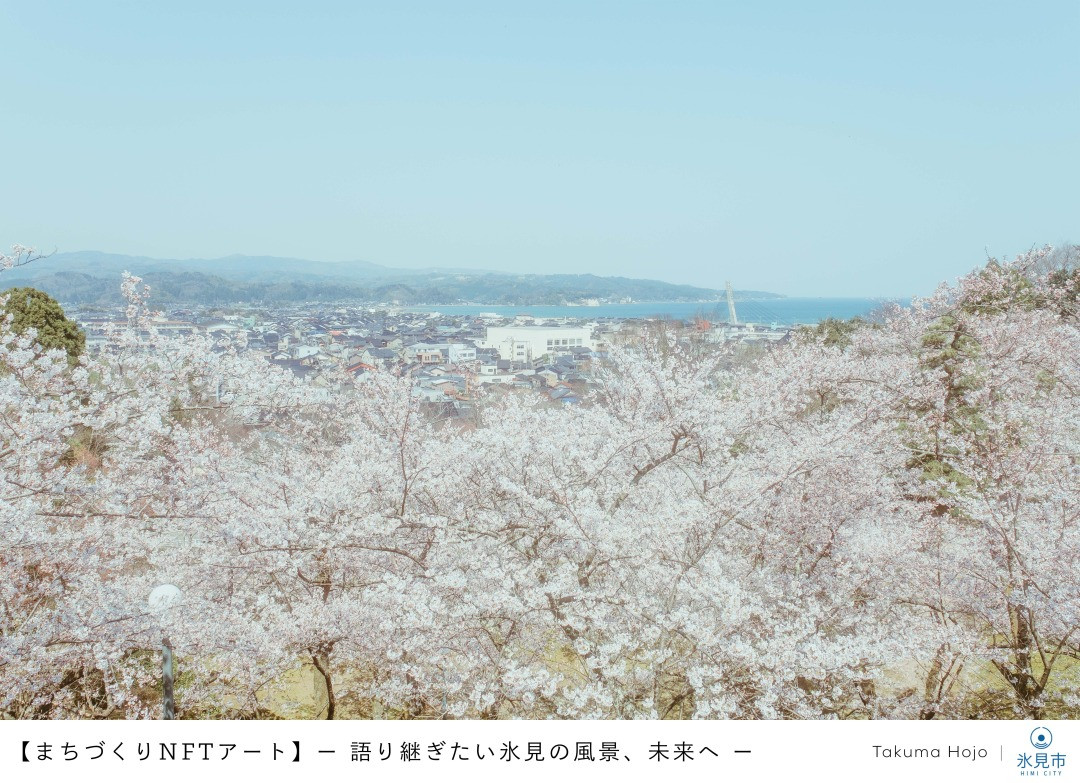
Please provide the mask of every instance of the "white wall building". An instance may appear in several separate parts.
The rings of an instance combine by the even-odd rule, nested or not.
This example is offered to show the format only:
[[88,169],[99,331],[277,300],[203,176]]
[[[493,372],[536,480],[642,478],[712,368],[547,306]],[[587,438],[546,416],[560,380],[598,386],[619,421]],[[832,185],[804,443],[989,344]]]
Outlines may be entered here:
[[517,375],[510,373],[504,373],[500,374],[482,374],[476,378],[477,384],[482,385],[491,384],[512,385],[517,379]]
[[465,344],[453,343],[448,345],[449,360],[451,364],[460,364],[476,361],[476,350],[474,346]]
[[420,361],[424,363],[440,363],[439,358],[433,355],[440,352],[446,352],[447,360],[450,364],[461,364],[476,361],[476,350],[474,346],[461,343],[428,343],[424,342],[405,347],[405,358],[409,361]]
[[567,353],[574,347],[594,348],[590,328],[586,327],[506,326],[508,327],[487,327],[484,347],[498,350],[500,358],[516,362],[531,362],[545,355],[552,356],[561,353]]

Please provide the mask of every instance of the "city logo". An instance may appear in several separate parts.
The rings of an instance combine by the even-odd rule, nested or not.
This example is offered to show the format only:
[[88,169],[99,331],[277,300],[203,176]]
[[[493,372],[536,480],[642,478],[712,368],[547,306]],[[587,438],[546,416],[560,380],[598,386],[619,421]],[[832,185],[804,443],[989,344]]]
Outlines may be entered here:
[[1053,742],[1053,734],[1046,726],[1038,726],[1029,733],[1029,742],[1036,752],[1019,752],[1017,759],[1017,766],[1022,777],[1054,777],[1061,776],[1066,763],[1066,754],[1057,751],[1052,753],[1046,752]]
[[1031,732],[1030,739],[1031,744],[1037,749],[1044,750],[1049,747],[1053,739],[1052,734],[1048,728],[1039,726]]

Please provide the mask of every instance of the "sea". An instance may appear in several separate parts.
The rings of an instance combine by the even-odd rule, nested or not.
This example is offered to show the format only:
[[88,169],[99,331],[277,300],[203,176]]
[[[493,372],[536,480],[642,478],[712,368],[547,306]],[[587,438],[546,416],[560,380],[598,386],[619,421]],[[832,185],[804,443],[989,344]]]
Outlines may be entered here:
[[[505,317],[527,315],[539,318],[561,318],[592,319],[607,318],[626,319],[660,317],[683,320],[701,317],[707,320],[726,321],[728,317],[727,302],[723,300],[715,302],[665,302],[610,304],[591,306],[523,306],[451,305],[411,307],[405,309],[415,312],[436,312],[446,315],[475,316],[484,313],[492,313]],[[890,302],[905,306],[911,303],[908,299],[790,297],[779,298],[735,300],[737,318],[741,322],[790,326],[800,324],[815,324],[828,318],[847,319],[868,314]]]

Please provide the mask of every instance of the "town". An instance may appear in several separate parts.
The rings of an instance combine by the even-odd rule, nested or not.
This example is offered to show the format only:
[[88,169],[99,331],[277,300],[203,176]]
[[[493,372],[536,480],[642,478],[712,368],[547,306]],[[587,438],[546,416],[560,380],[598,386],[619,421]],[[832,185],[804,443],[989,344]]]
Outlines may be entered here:
[[[372,373],[387,372],[413,378],[413,393],[424,401],[444,408],[445,416],[467,415],[479,390],[524,391],[546,396],[553,404],[578,405],[593,382],[593,369],[607,358],[610,346],[638,342],[649,329],[664,328],[674,332],[677,339],[735,347],[786,342],[794,327],[739,322],[731,304],[729,321],[717,323],[699,318],[683,320],[628,318],[541,318],[525,315],[509,317],[481,312],[474,316],[450,315],[384,306],[386,305],[316,304],[257,309],[249,307],[176,309],[156,315],[139,326],[145,339],[153,332],[186,336],[201,334],[213,338],[219,346],[231,345],[263,355],[269,363],[289,370],[306,383],[325,388],[337,387],[351,378],[362,380]],[[72,308],[69,312],[85,332],[87,349],[92,352],[106,348],[109,329],[128,326],[124,311]]]

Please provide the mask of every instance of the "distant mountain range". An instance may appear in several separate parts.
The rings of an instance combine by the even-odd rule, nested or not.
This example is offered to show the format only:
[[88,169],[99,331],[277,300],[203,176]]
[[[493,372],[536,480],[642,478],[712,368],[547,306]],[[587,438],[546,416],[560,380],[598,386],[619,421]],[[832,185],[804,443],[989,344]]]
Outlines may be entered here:
[[[393,302],[402,305],[471,303],[497,305],[556,305],[576,303],[589,299],[668,302],[687,301],[715,301],[724,297],[723,291],[657,281],[581,274],[518,274],[453,268],[397,269],[363,261],[331,263],[279,257],[235,255],[217,259],[162,259],[85,251],[56,254],[0,274],[0,288],[29,285],[45,291],[63,303],[108,305],[120,303],[119,281],[123,270],[139,276],[152,288],[151,303],[221,305],[241,302],[271,304],[323,301]],[[778,298],[782,295],[758,291],[736,291],[737,298]]]

